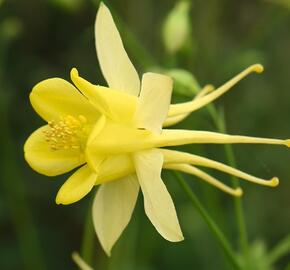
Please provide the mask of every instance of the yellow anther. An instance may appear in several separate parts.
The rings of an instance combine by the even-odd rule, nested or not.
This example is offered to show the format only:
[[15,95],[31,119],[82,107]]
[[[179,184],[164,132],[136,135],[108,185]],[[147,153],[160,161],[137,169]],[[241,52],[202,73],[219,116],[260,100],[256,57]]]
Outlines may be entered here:
[[51,149],[54,150],[81,149],[82,138],[84,137],[84,126],[87,121],[85,117],[81,115],[76,118],[76,117],[70,115],[64,116],[66,117],[61,117],[57,120],[53,120],[48,122],[49,129],[45,131],[45,139],[48,143]]

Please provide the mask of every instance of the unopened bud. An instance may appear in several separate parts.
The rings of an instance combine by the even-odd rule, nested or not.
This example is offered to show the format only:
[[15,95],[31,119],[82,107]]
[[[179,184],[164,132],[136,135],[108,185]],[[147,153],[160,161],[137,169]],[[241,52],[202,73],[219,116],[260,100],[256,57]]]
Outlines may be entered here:
[[165,47],[168,52],[173,54],[182,48],[190,33],[190,21],[189,17],[190,3],[191,2],[183,0],[179,1],[168,15],[164,22],[163,29],[163,40]]

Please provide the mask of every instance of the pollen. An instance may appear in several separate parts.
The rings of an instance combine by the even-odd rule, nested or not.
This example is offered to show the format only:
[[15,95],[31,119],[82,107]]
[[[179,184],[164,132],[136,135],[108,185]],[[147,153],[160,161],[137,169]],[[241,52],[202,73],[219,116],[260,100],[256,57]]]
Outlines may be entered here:
[[85,132],[85,128],[87,120],[82,114],[77,117],[72,116],[68,114],[67,116],[61,117],[57,120],[53,120],[48,122],[49,128],[44,132],[46,141],[49,145],[52,150],[62,150],[75,149],[77,150],[81,148]]

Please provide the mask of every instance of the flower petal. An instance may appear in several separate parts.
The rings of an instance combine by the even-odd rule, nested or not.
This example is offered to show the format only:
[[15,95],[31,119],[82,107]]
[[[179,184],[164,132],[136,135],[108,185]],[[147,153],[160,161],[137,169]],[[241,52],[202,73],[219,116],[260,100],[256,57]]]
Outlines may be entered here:
[[183,240],[183,237],[178,220],[174,204],[168,191],[160,176],[163,163],[163,155],[159,150],[154,149],[140,152],[134,154],[134,160],[136,171],[141,188],[144,198],[145,211],[148,217],[158,232],[166,239],[170,241],[175,242]]
[[111,88],[120,90],[125,92],[129,94],[137,96],[139,92],[140,88],[140,82],[139,77],[124,48],[121,38],[117,29],[115,25],[111,14],[108,8],[101,2],[96,18],[95,27],[95,39],[97,54],[102,72],[108,84]]
[[65,205],[73,203],[78,201],[81,199],[90,192],[94,185],[97,178],[97,173],[96,173],[89,168],[88,165],[85,165],[79,169],[72,175],[71,175],[61,187],[56,197],[56,203],[59,204],[63,204]]
[[42,174],[49,176],[53,176],[65,173],[79,166],[84,163],[84,158],[78,149],[60,150],[52,150],[49,145],[46,141],[44,131],[50,127],[47,125],[40,128],[33,132],[27,140],[24,146],[24,152],[25,158],[29,165],[36,171]]
[[88,121],[93,122],[99,117],[99,114],[83,95],[71,84],[63,79],[57,78],[52,78],[39,82],[32,90],[30,96],[30,100],[32,105],[35,110],[44,120],[49,121],[55,119],[57,119],[61,116],[70,115],[75,116],[82,115],[86,117]]
[[155,142],[155,137],[151,140],[152,134],[150,131],[142,129],[138,129],[125,125],[118,124],[107,121],[103,129],[98,135],[94,137],[90,137],[90,140],[88,144],[88,149],[93,153],[101,153],[105,155],[111,154],[115,154],[126,153],[132,152],[153,147]]
[[71,72],[71,78],[74,83],[82,93],[82,94],[88,98],[91,103],[99,112],[115,122],[128,123],[132,123],[134,115],[136,110],[137,98],[128,94],[105,87],[94,85],[79,76],[77,69],[73,68]]
[[107,183],[100,186],[95,198],[92,211],[94,227],[100,242],[107,255],[110,256],[112,247],[118,239],[130,220],[137,200],[139,189],[139,185],[135,176],[131,175],[110,183]]
[[161,133],[162,125],[166,118],[168,113],[171,98],[173,82],[171,78],[167,76],[153,73],[145,73],[142,78],[142,82],[141,89],[136,115],[137,126],[140,128],[144,128],[157,133]]

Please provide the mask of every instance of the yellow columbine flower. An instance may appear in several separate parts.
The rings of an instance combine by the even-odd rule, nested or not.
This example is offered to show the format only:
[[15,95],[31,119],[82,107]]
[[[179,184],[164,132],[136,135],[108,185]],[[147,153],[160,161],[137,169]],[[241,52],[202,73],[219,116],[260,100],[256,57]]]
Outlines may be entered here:
[[242,136],[234,136],[204,131],[176,130],[162,129],[162,126],[172,125],[184,119],[189,113],[202,107],[219,97],[250,72],[262,72],[262,65],[253,65],[216,90],[210,86],[203,89],[192,101],[180,104],[170,105],[172,89],[172,81],[170,77],[153,73],[144,73],[141,84],[139,77],[126,52],[109,10],[105,5],[101,4],[96,19],[95,29],[97,53],[103,75],[108,83],[109,88],[92,84],[80,77],[76,69],[71,70],[71,78],[75,86],[59,78],[53,78],[41,82],[34,87],[30,96],[31,103],[36,111],[48,124],[35,131],[28,139],[24,146],[25,158],[32,168],[38,172],[50,176],[59,175],[78,168],[61,187],[56,198],[57,204],[69,204],[80,200],[96,185],[100,185],[93,204],[93,219],[96,232],[103,248],[109,255],[113,246],[129,222],[141,187],[146,214],[159,233],[166,239],[174,242],[183,240],[183,238],[173,202],[161,178],[161,168],[176,170],[195,175],[231,195],[239,196],[243,193],[240,188],[232,189],[196,167],[199,166],[213,168],[261,185],[275,186],[279,183],[276,176],[269,181],[255,177],[223,164],[200,156],[161,148],[161,147],[197,143],[248,143],[290,145],[288,140],[257,138]]

